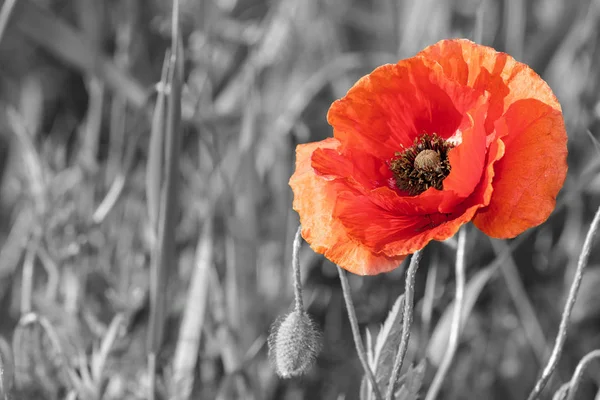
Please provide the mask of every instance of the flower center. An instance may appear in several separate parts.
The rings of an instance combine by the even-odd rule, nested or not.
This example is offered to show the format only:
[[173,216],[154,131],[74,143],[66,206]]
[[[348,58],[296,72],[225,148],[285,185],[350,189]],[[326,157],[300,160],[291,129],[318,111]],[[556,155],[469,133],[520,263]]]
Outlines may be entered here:
[[396,185],[399,189],[409,193],[412,196],[417,195],[432,187],[438,190],[442,190],[443,186],[443,180],[447,177],[450,172],[451,168],[448,158],[448,151],[455,146],[447,142],[434,133],[433,135],[425,134],[415,139],[414,144],[409,148],[401,152],[396,152],[395,157],[387,163],[394,176]]
[[429,170],[433,170],[441,166],[441,160],[440,156],[437,151],[428,149],[427,149],[420,152],[416,157],[414,161],[414,165],[415,169],[418,169],[424,171]]

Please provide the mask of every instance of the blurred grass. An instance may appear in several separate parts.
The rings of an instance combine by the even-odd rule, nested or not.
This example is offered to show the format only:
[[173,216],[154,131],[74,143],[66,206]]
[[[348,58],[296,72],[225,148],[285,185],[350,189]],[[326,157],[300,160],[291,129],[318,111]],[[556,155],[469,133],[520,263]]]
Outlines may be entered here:
[[[440,397],[446,399],[523,399],[529,392],[541,367],[542,337],[552,341],[557,331],[560,313],[590,219],[600,202],[599,152],[595,146],[600,135],[599,6],[598,0],[375,0],[371,2],[334,0],[180,0],[180,18],[182,55],[180,153],[176,158],[180,183],[173,197],[173,253],[159,288],[166,299],[164,335],[157,345],[156,397],[165,398],[183,378],[192,398],[319,399],[356,398],[361,371],[354,351],[335,268],[305,246],[301,254],[307,308],[324,330],[325,346],[317,367],[301,380],[282,381],[275,377],[266,357],[265,339],[270,323],[292,305],[291,242],[297,222],[287,181],[293,170],[294,145],[331,135],[325,116],[331,101],[343,95],[356,79],[383,63],[407,57],[442,38],[481,37],[481,41],[531,64],[549,83],[562,103],[569,133],[569,176],[559,199],[561,206],[546,223],[515,243],[504,274],[493,273],[476,297],[464,326],[461,346]],[[0,368],[4,368],[0,389],[13,387],[15,398],[60,398],[145,399],[149,385],[146,339],[151,319],[150,270],[155,251],[160,188],[163,177],[165,143],[154,143],[157,108],[168,114],[168,100],[160,107],[163,84],[153,96],[171,40],[172,3],[155,0],[20,0],[3,2],[0,52],[0,343],[32,343],[29,351],[2,346]],[[427,333],[412,335],[409,360],[431,351],[430,332],[439,332],[453,294],[453,250],[444,244],[433,244],[426,249],[417,281],[415,328]],[[600,331],[597,283],[600,278],[600,254],[593,252],[558,373],[546,395],[571,376],[581,357],[600,346]],[[383,276],[349,279],[360,324],[375,331],[404,287],[402,269]],[[472,279],[504,251],[477,232],[467,242],[467,279]],[[195,322],[189,315],[203,312],[198,287],[199,250],[207,234],[212,239],[212,255],[203,270],[205,311]],[[577,398],[592,399],[600,385],[597,363],[591,362]],[[439,354],[430,354],[424,387],[430,384]],[[52,331],[22,322],[33,315]],[[56,342],[67,360],[57,367]],[[436,270],[425,296],[427,275]],[[28,359],[36,363],[36,371],[28,370]],[[194,340],[186,342],[188,328]]]

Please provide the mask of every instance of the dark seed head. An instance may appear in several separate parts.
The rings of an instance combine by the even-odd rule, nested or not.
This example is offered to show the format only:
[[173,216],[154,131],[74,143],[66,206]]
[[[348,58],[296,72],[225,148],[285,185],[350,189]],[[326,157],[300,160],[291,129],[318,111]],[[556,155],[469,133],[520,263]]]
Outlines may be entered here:
[[451,168],[448,158],[448,151],[454,146],[434,133],[433,135],[425,134],[415,140],[412,146],[402,152],[397,152],[395,156],[389,163],[389,168],[393,172],[397,187],[401,190],[406,192],[410,195],[417,195],[432,187],[439,190],[443,189],[443,180],[447,177],[450,172]]

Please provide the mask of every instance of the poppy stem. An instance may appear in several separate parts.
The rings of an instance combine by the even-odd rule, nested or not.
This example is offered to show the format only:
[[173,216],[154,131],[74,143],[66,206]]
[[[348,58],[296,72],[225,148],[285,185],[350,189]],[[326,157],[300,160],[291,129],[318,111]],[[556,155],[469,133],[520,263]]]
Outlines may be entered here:
[[454,303],[453,313],[447,349],[430,387],[425,400],[434,400],[437,396],[450,367],[458,346],[462,322],[462,312],[464,303],[465,281],[465,259],[466,237],[466,227],[459,229],[456,261],[455,268],[456,289]]
[[345,302],[355,344],[359,359],[361,363],[368,380],[369,380],[372,390],[375,395],[376,400],[383,400],[382,396],[380,392],[373,372],[369,366],[366,353],[359,330],[358,323],[355,311],[345,270],[336,265],[339,275]]
[[403,324],[400,344],[395,358],[391,375],[388,384],[388,388],[386,396],[386,400],[393,400],[394,396],[395,388],[406,354],[410,337],[411,329],[413,318],[414,289],[417,271],[422,254],[422,249],[413,254],[407,273],[405,284],[404,301]]
[[298,311],[304,312],[304,308],[302,294],[302,286],[300,266],[299,259],[299,252],[301,245],[302,241],[301,230],[301,226],[299,226],[296,232],[293,243],[292,264],[293,265],[294,281],[295,310]]
[[567,384],[568,390],[568,394],[566,400],[574,400],[577,398],[575,396],[580,382],[586,367],[594,360],[600,358],[600,348],[592,351],[587,354],[582,358],[577,366],[572,378]]
[[598,208],[589,229],[581,251],[573,282],[571,285],[565,307],[563,311],[555,344],[547,364],[542,373],[534,388],[530,394],[527,400],[534,400],[538,398],[553,372],[556,368],[562,352],[567,333],[569,319],[575,303],[584,271],[587,265],[594,237],[600,223],[600,208]]

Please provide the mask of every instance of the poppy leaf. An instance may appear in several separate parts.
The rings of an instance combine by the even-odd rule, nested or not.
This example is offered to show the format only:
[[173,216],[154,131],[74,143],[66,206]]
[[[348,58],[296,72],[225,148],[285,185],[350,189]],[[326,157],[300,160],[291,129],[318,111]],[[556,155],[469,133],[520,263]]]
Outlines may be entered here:
[[393,368],[394,359],[401,339],[403,315],[404,295],[403,293],[396,300],[377,336],[375,347],[375,351],[372,366],[374,370],[378,384],[383,391],[386,388]]
[[426,362],[424,358],[417,366],[409,366],[407,372],[399,379],[399,383],[402,383],[395,393],[394,398],[398,400],[417,400],[419,397],[419,392],[422,386],[425,373]]

